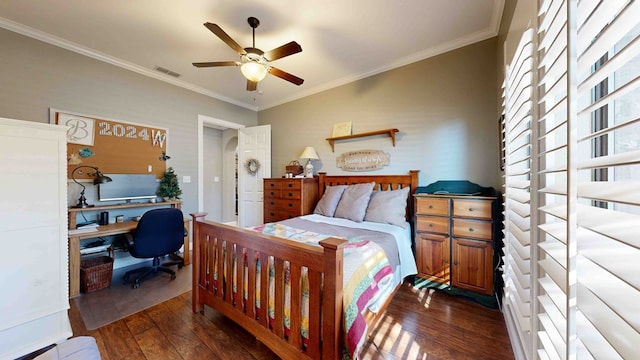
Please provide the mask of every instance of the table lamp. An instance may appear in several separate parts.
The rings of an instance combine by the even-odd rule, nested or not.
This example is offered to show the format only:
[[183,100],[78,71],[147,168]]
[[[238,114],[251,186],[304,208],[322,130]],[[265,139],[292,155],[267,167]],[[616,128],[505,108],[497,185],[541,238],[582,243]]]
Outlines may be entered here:
[[317,153],[313,147],[306,147],[303,152],[300,156],[300,159],[307,159],[307,163],[305,167],[305,176],[308,177],[313,177],[313,166],[311,162],[311,160],[318,160],[319,158],[318,154]]
[[79,199],[78,200],[78,204],[74,208],[86,208],[94,205],[88,205],[86,201],[85,192],[85,186],[76,180],[75,175],[76,171],[83,168],[88,168],[93,169],[96,173],[87,173],[87,175],[91,177],[96,177],[93,181],[94,186],[95,185],[110,182],[113,180],[111,178],[102,174],[97,167],[84,165],[78,167],[73,170],[71,176],[73,181],[77,184],[81,186],[82,188]]

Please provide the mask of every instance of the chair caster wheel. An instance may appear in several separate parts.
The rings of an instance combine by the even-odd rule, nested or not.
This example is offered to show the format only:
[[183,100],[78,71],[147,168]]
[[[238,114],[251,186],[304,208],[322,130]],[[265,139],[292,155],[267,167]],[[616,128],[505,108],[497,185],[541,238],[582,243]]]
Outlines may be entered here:
[[136,283],[133,284],[132,288],[135,289],[140,287],[140,284],[136,282]]
[[171,275],[171,280],[175,280],[176,279],[176,275],[174,274]]

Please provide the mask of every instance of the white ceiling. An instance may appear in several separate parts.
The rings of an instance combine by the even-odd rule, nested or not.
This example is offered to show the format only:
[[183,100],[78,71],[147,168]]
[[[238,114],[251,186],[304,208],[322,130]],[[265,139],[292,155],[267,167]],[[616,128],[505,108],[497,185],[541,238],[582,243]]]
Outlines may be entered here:
[[[0,4],[0,27],[29,36],[216,98],[254,110],[265,109],[489,38],[497,35],[504,2],[500,0],[332,0],[311,1],[291,0],[235,0],[99,0],[2,0]],[[191,62],[240,60],[236,53],[203,25],[206,21],[218,24],[228,35],[243,47],[251,47],[252,33],[246,19],[251,16],[257,17],[261,24],[256,30],[256,47],[267,51],[294,40],[302,46],[303,52],[271,62],[273,66],[304,79],[304,84],[297,86],[271,75],[258,84],[258,91],[248,92],[239,67],[195,68]],[[178,79],[154,70],[156,65],[181,74]]]

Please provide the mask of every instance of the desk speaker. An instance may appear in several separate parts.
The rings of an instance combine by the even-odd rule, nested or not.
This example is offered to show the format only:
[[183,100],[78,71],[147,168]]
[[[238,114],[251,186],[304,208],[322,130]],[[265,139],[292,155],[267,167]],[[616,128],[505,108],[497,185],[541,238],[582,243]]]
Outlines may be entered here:
[[109,221],[109,213],[106,211],[104,211],[100,213],[99,218],[99,225],[108,225]]

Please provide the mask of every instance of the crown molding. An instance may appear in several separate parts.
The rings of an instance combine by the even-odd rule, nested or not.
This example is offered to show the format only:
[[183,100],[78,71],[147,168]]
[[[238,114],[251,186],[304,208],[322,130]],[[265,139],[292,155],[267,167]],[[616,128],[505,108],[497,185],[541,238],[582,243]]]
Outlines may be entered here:
[[67,40],[56,36],[4,18],[0,16],[0,27],[31,38],[36,39],[67,50],[134,72],[149,77],[207,96],[257,112],[257,107],[225,96],[209,90],[175,78],[157,72],[157,71],[145,68],[129,62]]

